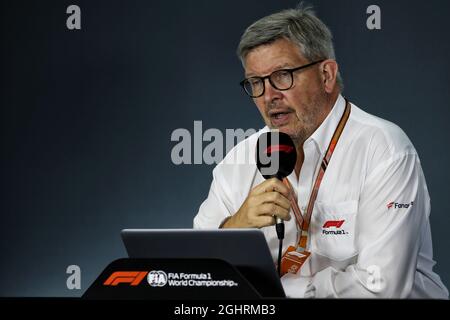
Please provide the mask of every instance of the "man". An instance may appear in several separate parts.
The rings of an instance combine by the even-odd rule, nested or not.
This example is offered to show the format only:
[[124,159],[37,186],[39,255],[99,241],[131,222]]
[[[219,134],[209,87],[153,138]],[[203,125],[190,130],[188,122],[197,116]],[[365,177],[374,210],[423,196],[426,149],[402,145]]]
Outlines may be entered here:
[[[248,95],[252,97],[267,126],[232,149],[221,163],[214,169],[211,189],[194,220],[194,228],[262,228],[275,261],[278,253],[278,241],[274,226],[276,217],[285,220],[286,233],[282,257],[290,256],[289,246],[303,258],[288,268],[281,280],[288,297],[401,298],[448,298],[448,292],[437,274],[433,273],[432,246],[429,220],[430,201],[425,180],[416,150],[404,132],[394,124],[369,114],[345,100],[341,94],[342,82],[335,59],[331,32],[308,8],[281,11],[263,18],[251,25],[242,36],[237,52],[245,70],[245,80],[241,83]],[[296,145],[298,158],[293,172],[284,183],[275,179],[264,180],[253,163],[243,163],[242,159],[254,159],[257,137],[270,129],[278,129],[291,137]],[[291,214],[298,204],[300,214]],[[306,229],[303,221],[308,221],[308,211],[311,215]],[[315,178],[323,172],[323,179]]]

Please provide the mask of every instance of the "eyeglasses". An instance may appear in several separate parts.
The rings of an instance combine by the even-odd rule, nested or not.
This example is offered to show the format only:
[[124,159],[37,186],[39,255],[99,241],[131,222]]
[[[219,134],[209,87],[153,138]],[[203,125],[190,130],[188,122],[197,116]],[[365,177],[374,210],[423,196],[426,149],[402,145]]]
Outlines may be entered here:
[[282,69],[274,71],[270,75],[262,77],[250,77],[243,80],[240,83],[247,95],[253,98],[257,98],[262,96],[265,91],[265,79],[269,79],[270,84],[277,90],[284,91],[290,89],[293,85],[293,74],[294,72],[314,65],[321,62],[325,61],[325,59],[317,61],[305,65],[290,69]]

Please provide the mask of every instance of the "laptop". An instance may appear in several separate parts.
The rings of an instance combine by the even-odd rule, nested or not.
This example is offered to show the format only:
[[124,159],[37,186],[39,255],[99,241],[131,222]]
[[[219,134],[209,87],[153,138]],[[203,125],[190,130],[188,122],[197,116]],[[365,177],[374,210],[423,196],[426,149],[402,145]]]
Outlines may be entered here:
[[262,297],[273,298],[286,296],[283,289],[263,233],[257,229],[222,229],[216,230],[176,229],[123,229],[121,234],[125,247],[130,258],[152,258],[156,259],[173,258],[211,258],[224,260],[237,268],[242,275],[249,281]]

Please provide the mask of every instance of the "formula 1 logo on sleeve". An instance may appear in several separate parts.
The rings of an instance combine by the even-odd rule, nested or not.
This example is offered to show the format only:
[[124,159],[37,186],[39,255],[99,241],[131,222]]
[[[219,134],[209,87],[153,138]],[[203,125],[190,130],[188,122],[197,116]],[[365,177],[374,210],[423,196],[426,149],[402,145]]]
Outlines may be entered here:
[[388,210],[392,208],[397,209],[399,209],[403,208],[408,209],[411,205],[412,207],[414,203],[412,200],[410,203],[406,203],[390,202],[387,205]]

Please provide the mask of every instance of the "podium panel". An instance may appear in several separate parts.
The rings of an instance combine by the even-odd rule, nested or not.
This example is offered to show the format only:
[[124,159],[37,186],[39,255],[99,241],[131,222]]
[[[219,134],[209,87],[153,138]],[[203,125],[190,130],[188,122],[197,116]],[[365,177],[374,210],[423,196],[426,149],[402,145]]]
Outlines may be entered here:
[[258,299],[262,298],[249,282],[234,266],[220,259],[118,259],[109,264],[83,295],[83,299],[129,299],[138,300],[143,299],[156,300],[162,300],[229,299]]

